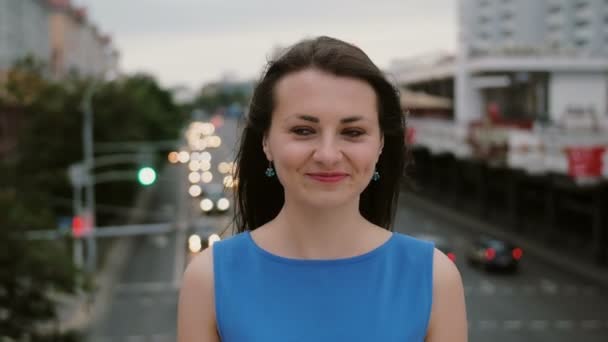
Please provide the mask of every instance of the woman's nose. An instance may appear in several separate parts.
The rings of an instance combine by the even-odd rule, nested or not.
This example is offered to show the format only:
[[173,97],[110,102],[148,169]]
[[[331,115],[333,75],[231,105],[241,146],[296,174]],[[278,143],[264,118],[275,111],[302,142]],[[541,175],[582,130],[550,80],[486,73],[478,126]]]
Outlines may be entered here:
[[313,155],[313,159],[318,162],[325,164],[330,165],[334,164],[338,162],[342,159],[342,150],[339,143],[332,138],[323,138],[316,147]]

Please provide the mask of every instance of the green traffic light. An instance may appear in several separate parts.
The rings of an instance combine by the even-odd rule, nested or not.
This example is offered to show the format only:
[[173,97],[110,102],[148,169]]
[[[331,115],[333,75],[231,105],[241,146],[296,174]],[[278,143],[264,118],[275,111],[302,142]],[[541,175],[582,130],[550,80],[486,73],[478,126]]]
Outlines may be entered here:
[[140,184],[145,185],[150,185],[154,183],[156,179],[156,172],[153,168],[149,167],[142,167],[138,172],[138,180]]

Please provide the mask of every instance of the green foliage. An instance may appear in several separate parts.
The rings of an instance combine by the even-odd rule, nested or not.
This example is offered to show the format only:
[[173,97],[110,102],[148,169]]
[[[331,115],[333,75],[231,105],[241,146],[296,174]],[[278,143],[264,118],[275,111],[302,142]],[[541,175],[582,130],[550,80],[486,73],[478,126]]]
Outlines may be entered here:
[[0,192],[0,211],[7,214],[0,216],[0,240],[3,246],[0,251],[0,337],[6,336],[15,339],[20,339],[29,336],[36,340],[42,339],[36,327],[41,323],[45,323],[55,319],[55,303],[50,294],[54,293],[73,293],[79,286],[75,281],[77,272],[71,263],[66,251],[65,243],[61,241],[29,241],[25,239],[25,234],[28,230],[49,228],[53,221],[51,212],[40,208],[35,204],[31,207],[24,204],[19,198],[14,191]]
[[[55,304],[49,295],[53,293],[70,293],[86,284],[79,283],[83,278],[73,267],[70,256],[70,241],[33,241],[25,239],[25,231],[32,229],[54,229],[59,216],[72,216],[71,200],[73,193],[68,177],[68,166],[83,160],[82,127],[83,123],[82,104],[85,92],[94,80],[73,78],[53,82],[44,77],[44,68],[29,60],[16,65],[0,82],[0,115],[6,111],[17,113],[20,120],[17,149],[9,156],[0,157],[0,279],[0,341],[5,335],[18,340],[30,336],[31,340],[43,340],[35,335],[34,328],[38,322],[46,322],[55,318]],[[158,85],[154,78],[140,74],[125,77],[109,82],[96,82],[92,101],[95,142],[175,140],[187,117],[173,102],[171,93]],[[130,206],[138,188],[135,177],[131,182],[109,183],[96,187],[96,203],[106,203],[117,206]],[[111,222],[119,218],[98,212],[98,223]]]

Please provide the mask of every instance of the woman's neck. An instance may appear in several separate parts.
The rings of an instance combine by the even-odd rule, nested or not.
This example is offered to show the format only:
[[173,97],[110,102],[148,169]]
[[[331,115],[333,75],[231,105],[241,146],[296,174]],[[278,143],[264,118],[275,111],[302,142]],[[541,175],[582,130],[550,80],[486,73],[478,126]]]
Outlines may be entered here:
[[275,219],[264,227],[265,232],[260,231],[262,242],[270,251],[283,256],[295,258],[318,259],[333,259],[347,257],[365,253],[378,244],[388,235],[387,231],[376,227],[361,216],[359,212],[358,203],[353,203],[346,206],[329,210],[292,205],[286,203]]

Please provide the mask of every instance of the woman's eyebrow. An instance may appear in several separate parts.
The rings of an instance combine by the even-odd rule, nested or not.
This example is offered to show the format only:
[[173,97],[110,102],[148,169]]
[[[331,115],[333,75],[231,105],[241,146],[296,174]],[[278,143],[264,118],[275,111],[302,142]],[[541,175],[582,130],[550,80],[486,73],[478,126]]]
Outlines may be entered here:
[[[309,115],[305,114],[304,114],[297,115],[297,118],[303,120],[315,123],[319,123],[320,122],[319,118]],[[350,123],[362,120],[364,118],[361,116],[348,116],[350,117],[343,118],[339,121],[344,124],[346,123]]]

